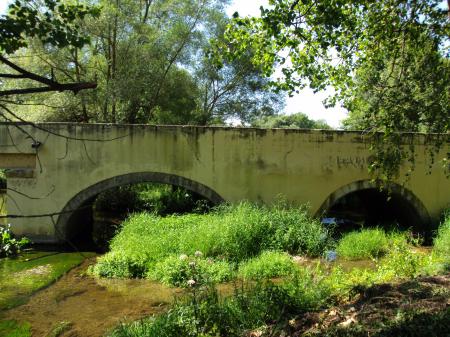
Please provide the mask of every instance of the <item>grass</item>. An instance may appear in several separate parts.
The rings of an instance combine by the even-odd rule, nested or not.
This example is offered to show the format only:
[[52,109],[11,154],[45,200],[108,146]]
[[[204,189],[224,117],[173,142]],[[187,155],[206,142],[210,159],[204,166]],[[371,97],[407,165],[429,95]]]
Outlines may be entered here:
[[180,287],[185,287],[189,286],[188,282],[193,280],[197,283],[203,284],[208,283],[218,283],[228,281],[234,276],[234,269],[231,264],[224,260],[216,260],[209,258],[205,258],[202,256],[192,256],[182,255],[180,256],[170,256],[155,264],[148,272],[147,277],[151,279],[156,280],[168,285]]
[[0,321],[0,336],[5,337],[30,337],[32,336],[31,331],[31,327],[29,323],[25,322],[20,322],[20,323],[14,320],[2,320],[4,321]]
[[6,258],[0,259],[0,310],[8,309],[26,303],[30,295],[36,291],[50,284],[56,280],[66,272],[83,261],[84,257],[77,253],[62,253],[42,252],[40,253],[26,253],[17,258]]
[[330,244],[330,235],[319,221],[311,218],[305,208],[292,208],[282,203],[269,207],[244,202],[233,206],[223,206],[208,214],[190,214],[178,216],[159,217],[148,213],[135,214],[126,221],[118,234],[110,243],[111,252],[100,258],[92,270],[95,275],[110,277],[143,277],[151,272],[155,265],[171,256],[187,255],[192,256],[199,250],[204,257],[216,260],[225,260],[233,264],[255,257],[265,250],[285,251],[297,255],[319,256]]
[[295,273],[297,267],[290,256],[285,253],[269,251],[264,251],[258,256],[242,262],[240,263],[237,276],[245,280],[258,280],[286,276]]
[[[174,307],[164,314],[129,323],[123,323],[110,333],[109,337],[170,336],[263,336],[286,335],[286,329],[292,333],[296,323],[294,318],[300,318],[307,325],[307,312],[315,315],[317,311],[341,303],[348,310],[348,301],[354,299],[355,306],[366,298],[368,305],[372,305],[376,308],[379,302],[389,314],[388,318],[382,320],[379,313],[370,324],[363,319],[348,327],[332,323],[326,330],[321,330],[310,335],[349,336],[365,336],[371,331],[378,331],[380,336],[446,336],[449,332],[450,312],[448,308],[443,310],[431,306],[427,296],[431,296],[435,304],[442,307],[449,298],[448,290],[440,280],[434,281],[442,290],[423,290],[423,284],[428,284],[432,278],[424,278],[420,287],[417,281],[419,276],[445,272],[445,269],[439,269],[439,257],[447,255],[448,221],[441,225],[435,241],[436,245],[433,254],[417,252],[408,243],[405,236],[388,234],[382,235],[390,244],[390,249],[377,259],[375,269],[354,269],[345,273],[341,267],[328,268],[320,263],[313,267],[296,267],[281,282],[261,281],[266,275],[262,271],[268,270],[268,276],[277,274],[269,272],[272,268],[277,272],[277,264],[289,265],[291,259],[285,254],[274,252],[262,252],[260,256],[251,258],[240,264],[239,272],[257,280],[235,288],[235,293],[231,296],[221,298],[215,289],[210,287],[193,286],[187,298],[183,301],[176,303]],[[400,309],[390,306],[393,296],[400,292],[404,293],[397,300]],[[383,299],[387,286],[393,294]],[[419,287],[423,292],[409,291],[411,287]],[[419,299],[421,308],[414,309],[414,305]],[[323,317],[333,322],[333,318],[327,313]],[[397,282],[402,279],[411,280],[403,284]],[[345,322],[345,315],[340,321]]]
[[437,234],[434,240],[434,251],[436,255],[440,257],[443,261],[446,267],[446,269],[450,269],[450,210],[446,212],[446,218],[440,226],[438,230]]
[[386,254],[394,244],[407,244],[407,240],[406,235],[399,232],[394,232],[386,233],[382,228],[373,228],[371,229],[365,229],[348,233],[341,238],[338,243],[336,249],[338,256],[351,260],[374,258],[377,258]]

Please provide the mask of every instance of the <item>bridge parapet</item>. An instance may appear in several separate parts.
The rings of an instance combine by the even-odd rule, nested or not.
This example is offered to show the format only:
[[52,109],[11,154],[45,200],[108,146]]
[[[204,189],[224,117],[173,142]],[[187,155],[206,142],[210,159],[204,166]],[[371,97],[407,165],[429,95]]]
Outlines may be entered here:
[[[0,123],[0,168],[8,168],[8,213],[27,216],[53,214],[49,216],[13,220],[17,233],[29,235],[39,241],[59,241],[84,224],[76,222],[75,209],[85,204],[102,190],[122,184],[143,181],[157,181],[184,186],[217,201],[222,200],[234,202],[244,199],[258,202],[271,203],[281,194],[290,202],[301,204],[308,203],[313,214],[320,212],[326,202],[348,190],[344,186],[354,186],[358,182],[370,182],[367,166],[370,159],[371,137],[359,132],[345,131],[212,127],[50,123],[33,125]],[[403,184],[406,167],[400,174],[399,184],[407,193],[401,191],[421,207],[433,222],[437,222],[440,212],[450,204],[450,179],[446,178],[438,160],[433,164],[430,175],[427,144],[432,144],[439,135],[404,134],[404,145],[416,144],[416,167],[409,181]],[[450,140],[447,134],[443,148],[436,158],[444,158],[450,150]],[[369,183],[360,183],[366,189]]]

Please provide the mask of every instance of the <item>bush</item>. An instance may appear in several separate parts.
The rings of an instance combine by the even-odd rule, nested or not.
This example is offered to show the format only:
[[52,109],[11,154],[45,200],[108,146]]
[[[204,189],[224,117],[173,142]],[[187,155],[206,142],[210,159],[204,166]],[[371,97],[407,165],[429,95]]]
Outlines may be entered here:
[[19,240],[15,238],[11,230],[11,226],[9,223],[6,227],[1,225],[0,226],[0,257],[11,256],[17,255],[21,250],[25,246],[31,242],[28,239],[24,237]]
[[174,286],[185,287],[189,286],[189,281],[194,281],[196,285],[201,285],[209,283],[213,283],[224,282],[230,280],[234,274],[232,265],[225,261],[215,260],[211,258],[204,258],[200,252],[196,252],[198,253],[192,257],[183,254],[179,256],[170,256],[152,266],[147,273],[147,277],[160,281],[168,285]]
[[284,253],[269,251],[264,251],[258,256],[240,263],[238,271],[238,276],[244,279],[261,279],[285,276],[294,273],[298,267],[294,263],[288,254]]
[[[116,255],[110,256],[106,255],[105,259],[112,260],[116,257],[125,258],[131,263],[140,263],[145,260],[146,272],[150,270],[154,264],[172,255],[177,256],[183,254],[192,255],[197,251],[201,251],[205,256],[215,259],[225,259],[232,263],[236,263],[258,255],[265,250],[287,251],[292,254],[307,254],[313,256],[319,256],[330,244],[329,234],[319,221],[310,218],[307,214],[306,209],[291,208],[280,204],[272,207],[258,206],[246,202],[233,206],[223,206],[208,214],[201,215],[195,214],[188,214],[180,216],[170,216],[163,218],[147,213],[135,214],[125,221],[121,230],[111,242],[110,249]],[[107,275],[114,276],[114,272]]]
[[363,229],[359,231],[350,232],[342,237],[337,246],[336,249],[338,256],[351,260],[356,259],[377,258],[387,253],[390,247],[395,243],[402,244],[407,242],[405,234],[394,232],[388,234],[383,230],[379,228],[375,228],[373,229]]

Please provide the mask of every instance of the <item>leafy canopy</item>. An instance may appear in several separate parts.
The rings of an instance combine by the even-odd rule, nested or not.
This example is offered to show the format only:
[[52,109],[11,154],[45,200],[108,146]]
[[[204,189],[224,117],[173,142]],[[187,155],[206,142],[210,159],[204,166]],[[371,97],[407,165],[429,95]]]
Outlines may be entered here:
[[61,3],[57,0],[43,0],[42,2],[25,0],[15,0],[9,7],[7,15],[0,17],[0,53],[12,54],[20,48],[28,46],[29,38],[37,37],[44,43],[48,43],[61,48],[67,46],[81,47],[89,41],[88,37],[84,36],[80,34],[80,21],[87,15],[99,16],[99,9],[95,7],[88,7],[84,5],[76,4]]
[[[375,156],[371,167],[381,179],[388,180],[397,176],[401,165],[406,159],[414,165],[414,151],[402,146],[402,138],[396,131],[449,132],[449,75],[448,50],[450,30],[446,11],[440,7],[442,1],[428,0],[270,0],[270,8],[261,8],[261,18],[242,18],[236,13],[225,34],[227,44],[217,43],[214,54],[219,64],[225,60],[245,55],[249,49],[257,51],[252,57],[252,62],[262,70],[266,76],[276,75],[272,83],[278,90],[285,90],[292,94],[307,85],[317,91],[332,85],[336,93],[326,101],[331,106],[340,102],[350,110],[353,121],[349,123],[365,129],[372,134],[382,130],[383,135],[375,135],[373,148]],[[436,153],[446,140],[438,139],[436,148],[431,152]],[[277,75],[276,69],[281,69],[281,75]],[[450,158],[441,158],[448,163]]]

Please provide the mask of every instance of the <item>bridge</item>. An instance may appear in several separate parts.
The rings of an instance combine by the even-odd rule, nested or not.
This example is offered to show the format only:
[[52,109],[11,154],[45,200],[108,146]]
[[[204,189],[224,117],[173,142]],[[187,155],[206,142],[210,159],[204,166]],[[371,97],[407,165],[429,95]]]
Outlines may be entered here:
[[[74,236],[84,229],[92,202],[98,194],[113,187],[140,182],[160,182],[184,187],[201,195],[215,203],[247,200],[269,204],[281,195],[288,201],[297,204],[309,204],[311,213],[319,216],[348,196],[359,192],[379,191],[377,182],[373,182],[367,168],[370,158],[370,137],[358,132],[318,130],[271,129],[216,127],[127,125],[50,123],[33,125],[22,123],[0,123],[0,168],[7,169],[7,211],[16,234],[26,235],[36,242],[61,242]],[[422,134],[409,134],[404,136],[406,146],[412,142],[416,147],[416,166],[409,180],[404,183],[407,168],[402,168],[398,180],[390,184],[391,197],[402,210],[400,215],[412,225],[432,226],[437,224],[441,213],[450,204],[450,183],[438,159],[446,157],[450,149],[448,136],[434,163],[430,163],[428,137]],[[394,208],[382,209],[377,212],[395,212]]]

